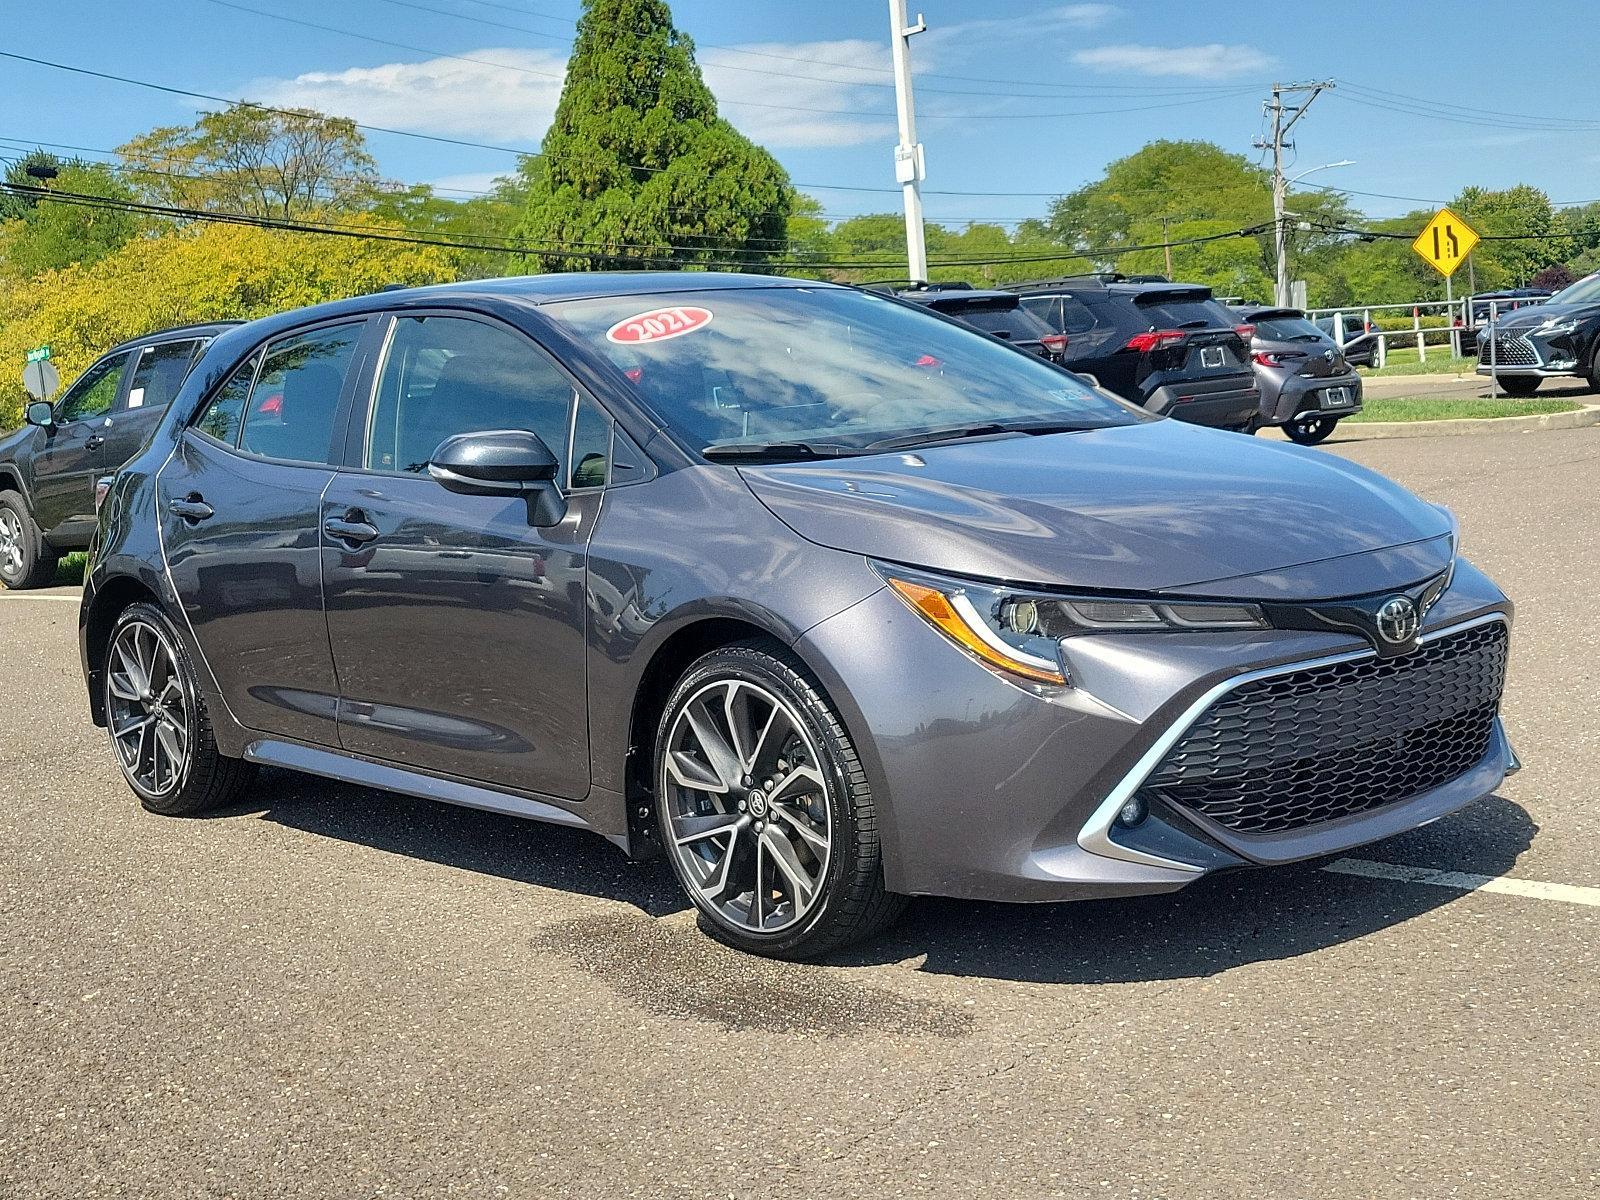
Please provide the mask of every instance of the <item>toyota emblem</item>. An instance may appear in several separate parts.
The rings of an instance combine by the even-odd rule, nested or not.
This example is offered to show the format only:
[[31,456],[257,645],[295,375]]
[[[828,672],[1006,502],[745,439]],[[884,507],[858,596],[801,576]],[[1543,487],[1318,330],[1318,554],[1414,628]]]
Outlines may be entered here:
[[1378,610],[1376,616],[1376,626],[1379,636],[1388,644],[1398,646],[1409,642],[1418,634],[1419,616],[1415,604],[1408,598],[1400,596],[1386,601]]

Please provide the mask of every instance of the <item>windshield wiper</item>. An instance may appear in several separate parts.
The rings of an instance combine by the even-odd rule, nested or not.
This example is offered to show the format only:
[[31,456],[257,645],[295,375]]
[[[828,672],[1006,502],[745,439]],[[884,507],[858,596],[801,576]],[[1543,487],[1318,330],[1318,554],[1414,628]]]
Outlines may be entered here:
[[1037,435],[1064,432],[1081,432],[1094,426],[1051,420],[1039,421],[993,422],[948,427],[889,437],[866,443],[861,450],[869,453],[927,445],[949,441],[1017,432]]
[[702,457],[712,460],[822,458],[838,457],[859,452],[853,448],[833,443],[812,443],[796,441],[778,442],[734,442],[713,444],[701,450]]

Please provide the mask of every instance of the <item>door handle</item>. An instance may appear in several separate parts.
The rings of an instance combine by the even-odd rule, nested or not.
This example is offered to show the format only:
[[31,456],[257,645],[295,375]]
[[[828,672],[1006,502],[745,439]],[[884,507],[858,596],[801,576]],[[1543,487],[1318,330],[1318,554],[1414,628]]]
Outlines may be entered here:
[[184,498],[172,500],[169,504],[169,511],[192,525],[208,519],[214,515],[214,509],[196,492]]
[[86,449],[95,449],[103,445],[106,439],[101,435],[97,433],[89,436],[85,442]]
[[328,518],[324,523],[324,531],[333,539],[355,545],[364,545],[379,537],[379,529],[363,519],[364,515],[360,510],[351,510],[342,518]]

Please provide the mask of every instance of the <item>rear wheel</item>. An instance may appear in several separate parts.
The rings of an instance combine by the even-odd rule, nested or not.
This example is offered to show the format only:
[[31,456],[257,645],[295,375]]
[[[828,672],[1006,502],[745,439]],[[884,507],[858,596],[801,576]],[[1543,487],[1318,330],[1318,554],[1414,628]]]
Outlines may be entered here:
[[1538,376],[1509,376],[1500,378],[1498,382],[1501,390],[1509,396],[1525,398],[1534,395],[1542,381]]
[[5,587],[18,590],[44,586],[53,580],[59,556],[46,544],[21,495],[13,491],[0,492],[0,581]]
[[655,775],[659,828],[675,873],[715,936],[742,950],[793,960],[814,957],[879,932],[899,915],[905,900],[884,890],[875,803],[855,749],[821,687],[800,662],[775,645],[749,641],[713,651],[694,663],[669,697],[656,738]]
[[1338,418],[1312,413],[1297,416],[1284,426],[1284,433],[1294,442],[1301,445],[1317,445],[1330,436],[1337,423]]
[[120,614],[111,632],[103,674],[104,706],[111,743],[124,777],[147,809],[165,815],[189,815],[232,802],[254,777],[254,764],[222,755],[217,749],[206,705],[191,663],[171,622],[153,604],[135,603]]

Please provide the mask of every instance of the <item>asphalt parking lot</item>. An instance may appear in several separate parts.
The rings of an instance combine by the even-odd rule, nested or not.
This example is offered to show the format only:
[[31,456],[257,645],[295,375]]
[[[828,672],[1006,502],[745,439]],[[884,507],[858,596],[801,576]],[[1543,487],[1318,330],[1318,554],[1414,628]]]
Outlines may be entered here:
[[1591,610],[1600,587],[1600,430],[1328,444],[1459,511],[1467,550],[1519,603],[1505,718],[1527,768],[1494,797],[1432,826],[1362,850],[1361,862],[1491,877],[1495,891],[1298,867],[1207,880],[1171,897],[1036,909],[919,901],[890,937],[822,966],[774,965],[718,948],[698,933],[663,864],[630,865],[599,838],[283,774],[264,774],[250,803],[206,820],[165,820],[140,811],[85,713],[72,593],[0,596],[0,1196],[688,1196],[1593,1197],[1600,1188],[1600,721],[1600,626]]

